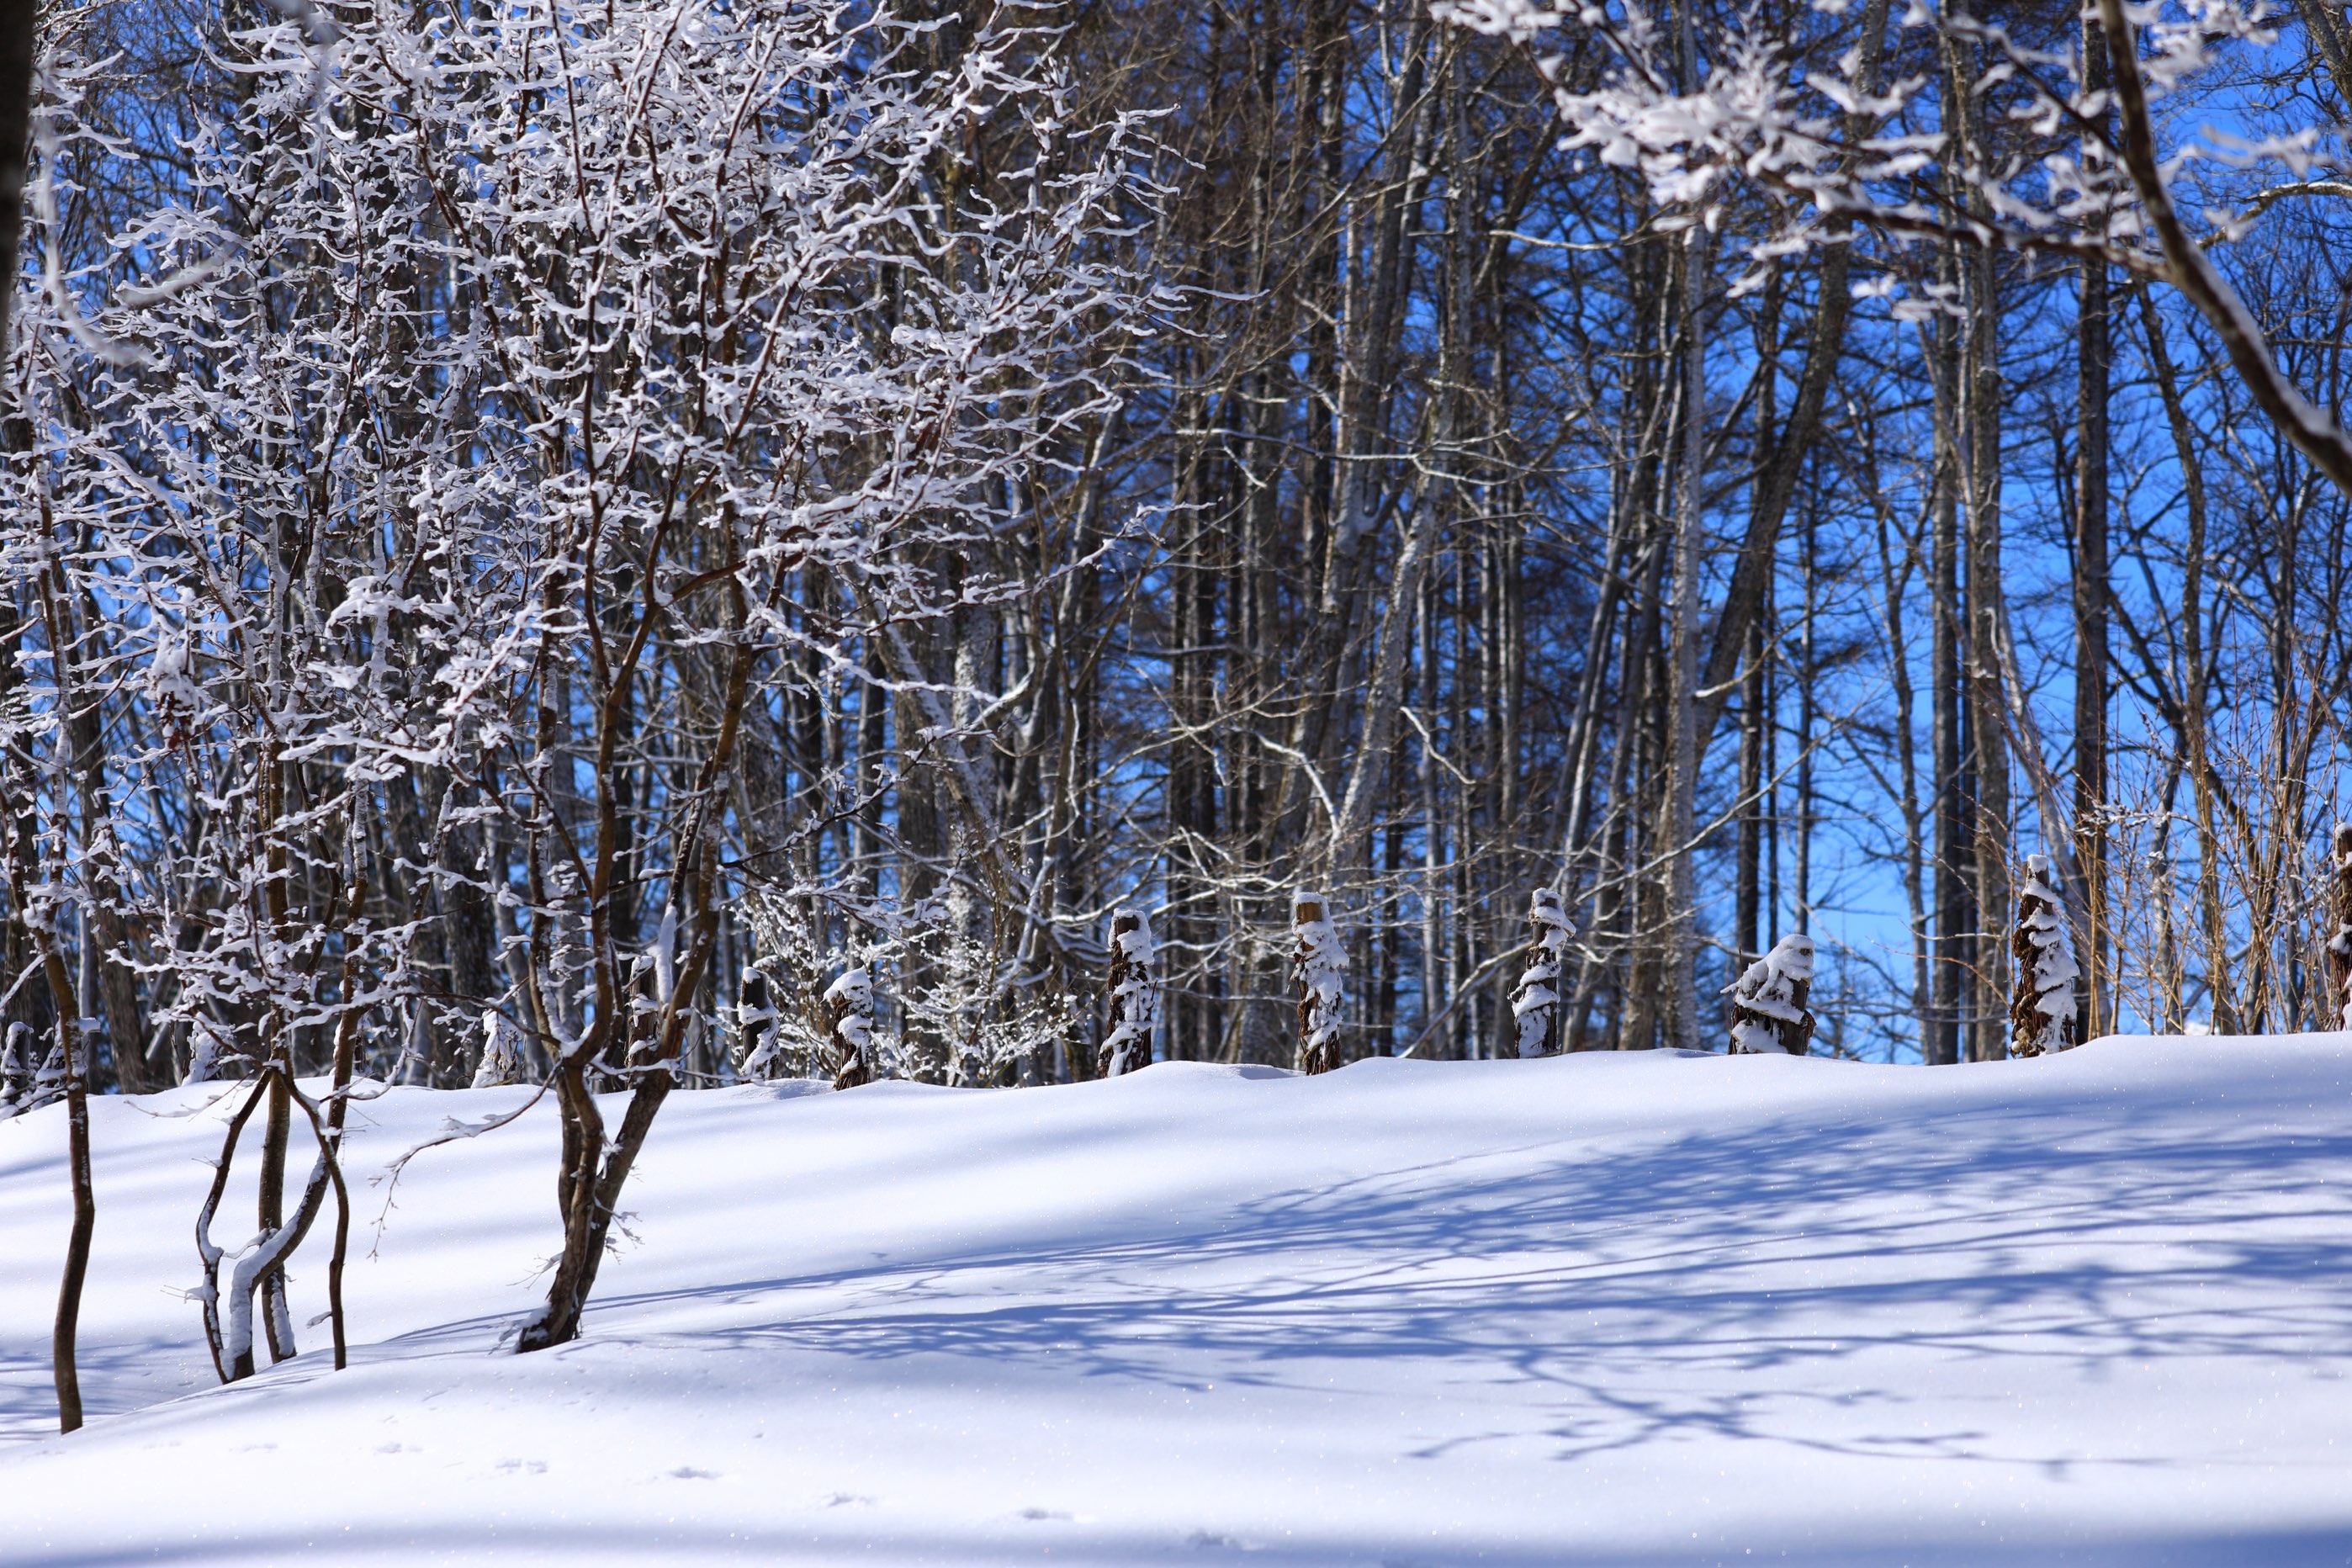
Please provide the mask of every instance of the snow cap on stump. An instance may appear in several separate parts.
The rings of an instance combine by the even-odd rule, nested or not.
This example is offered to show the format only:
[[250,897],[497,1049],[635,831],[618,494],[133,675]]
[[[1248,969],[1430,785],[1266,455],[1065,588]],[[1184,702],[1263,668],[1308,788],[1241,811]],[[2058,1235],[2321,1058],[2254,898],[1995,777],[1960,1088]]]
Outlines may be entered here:
[[1769,1053],[1805,1055],[1816,1021],[1806,1006],[1816,962],[1815,943],[1808,934],[1793,933],[1781,937],[1769,952],[1750,964],[1726,992],[1733,997],[1730,1050],[1736,1054]]
[[1326,896],[1321,892],[1302,889],[1294,892],[1293,931],[1297,943],[1293,963],[1294,977],[1301,989],[1298,1005],[1300,1070],[1310,1074],[1327,1071],[1338,1066],[1338,1039],[1344,993],[1342,975],[1348,963]]
[[2081,973],[2067,941],[2049,858],[2039,854],[2028,857],[2024,881],[2019,891],[2016,925],[2011,943],[2016,975],[2011,1008],[2012,1057],[2034,1057],[2063,1049],[2074,1043],[2075,1011],[2074,986]]
[[2329,973],[2335,997],[2340,1008],[2338,1023],[2345,1029],[2352,1032],[2352,821],[2336,825],[2333,838],[2333,899],[2336,930],[2327,946]]
[[823,994],[835,1057],[835,1083],[837,1089],[857,1087],[870,1081],[874,996],[867,968],[862,962],[848,968],[831,984]]
[[1568,947],[1575,931],[1559,890],[1539,887],[1531,893],[1529,917],[1532,939],[1528,949],[1526,966],[1513,992],[1512,1003],[1518,1054],[1523,1059],[1546,1056],[1557,1048],[1554,1034],[1559,1000],[1559,986]]
[[1158,1009],[1158,985],[1152,971],[1154,942],[1148,915],[1139,910],[1122,910],[1114,917],[1108,979],[1111,1026],[1101,1045],[1097,1074],[1105,1078],[1119,1076],[1150,1064]]

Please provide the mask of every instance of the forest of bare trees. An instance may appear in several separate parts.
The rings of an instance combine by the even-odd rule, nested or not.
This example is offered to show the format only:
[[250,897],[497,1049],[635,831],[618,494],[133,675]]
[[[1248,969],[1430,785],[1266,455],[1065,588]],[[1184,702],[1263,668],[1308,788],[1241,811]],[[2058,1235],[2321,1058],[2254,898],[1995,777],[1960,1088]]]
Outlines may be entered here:
[[[570,1334],[631,1161],[669,1089],[777,1074],[1000,1086],[1073,1080],[1160,1058],[1274,1063],[1727,1044],[1738,1026],[1843,1057],[1951,1063],[2110,1032],[2332,1028],[2347,1007],[2329,844],[2352,752],[2347,224],[2337,129],[2352,104],[2352,37],[2339,11],[2100,5],[1904,14],[1885,1],[1591,11],[1396,0],[449,6],[320,0],[94,0],[40,11],[8,374],[0,675],[9,1100],[251,1079],[268,1185],[319,1152],[284,1233],[319,1214],[350,1085],[546,1082],[565,1116],[565,1251],[542,1335]],[[2072,970],[2011,973],[2026,928],[2061,934]],[[2060,988],[2074,1016],[2012,1014]]]

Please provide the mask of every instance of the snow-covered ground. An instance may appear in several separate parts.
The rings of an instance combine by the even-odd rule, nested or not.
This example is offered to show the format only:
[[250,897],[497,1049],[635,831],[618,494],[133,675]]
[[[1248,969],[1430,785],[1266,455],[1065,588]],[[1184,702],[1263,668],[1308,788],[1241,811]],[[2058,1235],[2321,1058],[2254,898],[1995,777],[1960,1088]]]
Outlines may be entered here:
[[[65,1205],[56,1110],[0,1126],[0,1563],[321,1562],[1336,1563],[2300,1564],[2352,1563],[2352,1035],[2293,1038],[2100,1041],[2055,1059],[1937,1070],[1779,1058],[1626,1055],[1447,1065],[1368,1061],[1320,1080],[1184,1064],[1078,1088],[981,1092],[879,1085],[838,1095],[749,1088],[673,1096],[631,1188],[633,1242],[606,1266],[580,1343],[530,1358],[497,1351],[555,1242],[551,1106],[494,1136],[421,1155],[393,1198],[362,1185],[350,1283],[354,1365],[332,1373],[312,1327],[299,1358],[233,1390],[215,1387],[198,1337],[191,1224],[223,1115],[194,1090],[95,1106],[100,1214],[81,1352],[94,1419],[74,1438],[50,1436],[46,1343]],[[455,1115],[480,1116],[525,1092],[396,1090],[355,1114],[354,1166],[377,1165]],[[300,1315],[321,1307],[322,1237],[297,1266]]]

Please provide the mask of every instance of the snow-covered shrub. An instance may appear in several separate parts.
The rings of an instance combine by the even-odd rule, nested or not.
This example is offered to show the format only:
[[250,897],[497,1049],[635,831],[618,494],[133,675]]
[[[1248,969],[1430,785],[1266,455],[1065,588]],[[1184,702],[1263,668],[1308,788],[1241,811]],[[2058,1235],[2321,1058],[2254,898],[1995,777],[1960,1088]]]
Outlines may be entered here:
[[1769,1053],[1806,1055],[1816,1021],[1807,1005],[1816,962],[1815,944],[1810,936],[1792,932],[1780,938],[1770,951],[1749,965],[1726,992],[1732,997],[1731,1049],[1734,1053]]
[[822,898],[786,895],[754,887],[737,906],[756,943],[756,952],[743,975],[736,1018],[738,1040],[736,1069],[745,1079],[759,1080],[788,1076],[830,1077],[834,1052],[824,994],[836,976],[854,964],[863,967],[862,949],[855,954],[828,936],[827,917],[834,913]]
[[1034,943],[969,901],[950,899],[919,908],[898,936],[877,948],[877,958],[892,961],[898,982],[894,995],[899,1029],[884,1065],[891,1074],[955,1086],[994,1086],[1034,1083],[1051,1071],[1056,1052],[1083,1048],[1079,1008]]
[[2035,1057],[2066,1048],[2074,1043],[2076,1007],[2074,989],[2081,973],[2068,942],[2058,894],[2052,884],[2052,867],[2047,856],[2036,854],[2028,858],[2024,880],[2019,889],[2015,924],[2011,943],[2015,978],[2010,1009],[2012,1057]]
[[[77,546],[61,603],[110,606],[106,637],[59,639],[90,666],[61,672],[139,707],[113,767],[140,879],[84,908],[121,906],[163,1026],[282,1068],[331,1042],[414,1041],[438,1081],[463,1082],[491,1005],[545,1051],[564,1123],[563,1250],[526,1350],[572,1337],[634,1160],[689,1039],[717,1037],[728,996],[711,979],[722,914],[754,883],[788,897],[836,892],[837,871],[805,847],[888,784],[845,776],[820,809],[776,806],[747,731],[856,688],[901,714],[900,747],[938,780],[970,862],[951,880],[987,909],[940,943],[910,910],[885,940],[930,942],[941,984],[897,999],[957,1020],[950,1073],[979,1079],[1032,1045],[1072,986],[1050,984],[975,719],[916,645],[925,626],[1006,608],[1039,585],[1016,538],[1040,492],[1124,397],[1130,345],[1165,310],[1130,240],[1158,203],[1143,117],[1084,121],[1054,33],[1017,5],[959,27],[864,0],[561,0],[541,8],[338,5],[236,12],[229,25],[239,91],[193,104],[184,184],[114,242],[111,276],[51,294],[105,301],[89,321],[28,321],[37,459],[11,466]],[[7,555],[13,603],[27,604],[48,564],[28,549]],[[90,342],[124,345],[105,365],[55,376],[45,365]],[[616,1082],[635,1099],[610,1129],[592,1090]]]
[[958,1086],[1033,1081],[1078,1034],[1076,1010],[1036,954],[1002,953],[993,942],[1008,934],[1002,926],[979,918],[971,901],[930,897],[909,903],[856,897],[842,887],[819,886],[793,892],[754,888],[740,906],[755,934],[768,1002],[738,1011],[740,1037],[757,1044],[738,1053],[738,1071],[747,1078],[772,1077],[790,1070],[833,1077],[844,1065],[834,1026],[830,991],[845,970],[867,975],[870,1027],[858,1058],[859,1082],[896,1077]]
[[1126,910],[1113,917],[1108,978],[1109,1027],[1100,1046],[1097,1075],[1105,1078],[1118,1076],[1150,1065],[1159,1005],[1159,984],[1154,971],[1154,942],[1148,914],[1139,910]]
[[1557,1051],[1560,983],[1569,945],[1575,930],[1558,890],[1539,887],[1531,895],[1529,920],[1532,932],[1524,969],[1511,996],[1518,1054],[1523,1058],[1541,1057]]
[[1347,956],[1323,893],[1300,889],[1293,897],[1293,977],[1298,986],[1298,1068],[1312,1075],[1338,1068]]

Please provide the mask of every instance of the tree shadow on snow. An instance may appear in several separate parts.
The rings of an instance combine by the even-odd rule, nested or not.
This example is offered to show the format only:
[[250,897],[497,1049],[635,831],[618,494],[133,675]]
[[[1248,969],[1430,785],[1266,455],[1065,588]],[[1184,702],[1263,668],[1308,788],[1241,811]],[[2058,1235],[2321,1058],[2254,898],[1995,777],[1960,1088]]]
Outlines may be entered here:
[[[629,1342],[782,1347],[877,1360],[940,1355],[1053,1364],[1062,1373],[1192,1388],[1205,1382],[1345,1390],[1348,1362],[1426,1363],[1457,1390],[1488,1389],[1504,1421],[1493,1431],[1434,1443],[1421,1455],[1540,1436],[1561,1459],[1689,1435],[1763,1440],[1851,1454],[1984,1458],[2050,1468],[2084,1458],[2011,1452],[1982,1430],[1924,1430],[1900,1414],[1914,1399],[1889,1373],[1942,1363],[1941,1383],[2044,1389],[2191,1357],[2221,1357],[2303,1377],[2352,1376],[2352,1202],[2329,1179],[2352,1166],[2352,1139],[2265,1130],[2251,1094],[2242,1134],[2214,1138],[2212,1114],[2125,1100],[2091,1121],[2081,1103],[1919,1108],[1834,1123],[1796,1120],[1652,1143],[1622,1157],[1596,1157],[1565,1131],[1559,1146],[1462,1157],[1224,1207],[1150,1241],[1018,1249],[695,1289],[606,1298],[590,1311],[592,1338]],[[679,1333],[631,1332],[633,1309],[681,1300],[782,1311],[769,1321]],[[2090,1463],[2162,1466],[2161,1449],[2092,1456]]]

